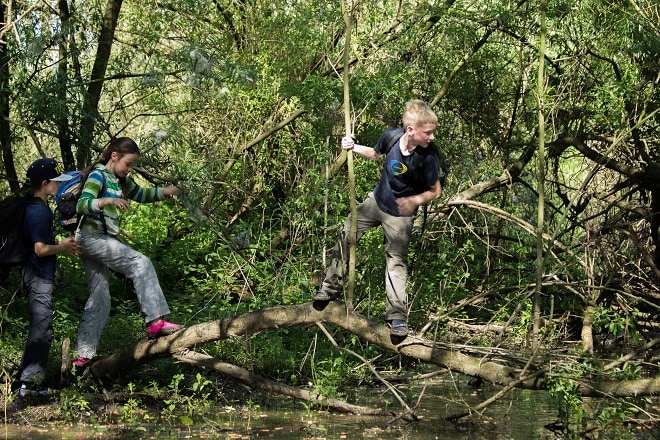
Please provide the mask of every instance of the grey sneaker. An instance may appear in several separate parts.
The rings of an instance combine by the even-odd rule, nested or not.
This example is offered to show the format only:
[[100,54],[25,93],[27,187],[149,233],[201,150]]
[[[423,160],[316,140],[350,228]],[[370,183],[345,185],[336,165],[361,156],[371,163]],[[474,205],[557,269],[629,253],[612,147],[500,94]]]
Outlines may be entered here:
[[409,331],[406,322],[407,321],[396,319],[389,321],[388,325],[390,326],[390,334],[393,336],[403,337],[407,336]]
[[331,293],[326,290],[318,290],[316,294],[312,297],[313,301],[323,301],[321,302],[331,301],[336,299],[335,295]]

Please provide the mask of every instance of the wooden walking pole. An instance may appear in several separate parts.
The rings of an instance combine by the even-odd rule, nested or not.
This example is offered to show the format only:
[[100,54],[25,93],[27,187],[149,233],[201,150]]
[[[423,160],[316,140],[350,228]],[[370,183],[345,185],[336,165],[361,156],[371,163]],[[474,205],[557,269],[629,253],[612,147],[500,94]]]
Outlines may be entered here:
[[[348,281],[345,300],[345,303],[348,310],[353,310],[353,296],[355,284],[356,251],[357,237],[357,210],[354,172],[353,163],[353,154],[352,150],[347,150],[347,161],[349,182],[351,217],[351,224],[349,240]],[[345,44],[343,56],[343,70],[342,75],[344,99],[345,136],[351,136],[352,132],[351,127],[349,73],[349,54],[350,50],[352,22],[351,17],[351,10],[348,4],[349,0],[341,0],[342,11],[345,25]]]

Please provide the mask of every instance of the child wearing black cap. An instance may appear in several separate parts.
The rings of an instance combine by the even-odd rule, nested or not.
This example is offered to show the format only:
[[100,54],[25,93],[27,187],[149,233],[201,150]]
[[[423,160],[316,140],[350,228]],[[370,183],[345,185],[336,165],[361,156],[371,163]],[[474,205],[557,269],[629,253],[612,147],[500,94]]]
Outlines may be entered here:
[[26,237],[33,245],[33,250],[27,257],[22,269],[23,288],[27,296],[29,315],[29,330],[21,364],[16,379],[12,384],[12,389],[22,396],[38,394],[44,396],[48,390],[42,389],[49,352],[53,337],[53,296],[57,254],[67,254],[74,257],[80,253],[79,245],[72,236],[58,242],[55,237],[55,219],[54,214],[48,205],[48,197],[56,195],[60,182],[71,180],[70,176],[60,173],[56,160],[48,158],[40,158],[30,165],[26,174],[30,181],[34,199],[26,207],[23,230]]

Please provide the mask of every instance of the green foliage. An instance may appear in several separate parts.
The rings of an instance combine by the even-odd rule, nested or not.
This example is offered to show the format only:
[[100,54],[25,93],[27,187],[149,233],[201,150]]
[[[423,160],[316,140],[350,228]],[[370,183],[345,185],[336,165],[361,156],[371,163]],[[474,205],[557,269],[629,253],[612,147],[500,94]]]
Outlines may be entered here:
[[90,411],[90,404],[86,397],[80,394],[79,390],[71,389],[63,389],[60,393],[60,404],[58,410],[58,414],[63,420],[72,421],[77,420],[80,415]]
[[564,427],[569,427],[575,419],[579,423],[584,419],[586,415],[583,411],[583,400],[577,392],[577,384],[574,380],[558,377],[548,381],[548,385],[550,396],[555,402],[558,410],[558,416]]
[[593,329],[595,333],[603,333],[612,335],[613,337],[634,335],[633,336],[638,337],[635,331],[633,322],[631,322],[631,316],[622,316],[619,312],[608,307],[599,306],[594,309],[593,324]]
[[[559,366],[553,370],[552,374],[544,379],[549,391],[550,396],[558,410],[558,416],[567,435],[574,435],[586,429],[596,429],[621,435],[630,435],[633,429],[625,423],[642,413],[653,402],[647,398],[631,397],[612,400],[608,399],[582,397],[579,390],[581,379],[592,377],[599,374],[598,368],[589,360],[585,360],[581,363],[570,366]],[[608,378],[617,380],[638,378],[642,366],[626,363],[622,367],[610,372]]]
[[342,398],[346,384],[344,379],[350,376],[351,370],[355,367],[343,355],[337,357],[324,359],[315,363],[313,372],[314,386],[314,391],[319,394],[327,398]]
[[[167,419],[177,417],[184,425],[188,425],[192,423],[191,417],[197,412],[210,405],[209,398],[213,392],[212,390],[213,382],[203,376],[199,372],[195,376],[194,381],[190,383],[187,390],[182,388],[185,383],[185,375],[180,373],[173,376],[168,386],[168,391],[169,397],[163,400],[165,406],[162,411],[161,415]],[[160,390],[154,386],[154,390],[159,394],[161,394]]]
[[[432,203],[424,229],[417,227],[410,250],[410,325],[415,330],[434,323],[438,335],[475,345],[522,348],[532,318],[530,294],[537,279],[535,227],[545,231],[542,311],[548,344],[565,335],[574,339],[586,298],[616,283],[618,305],[602,304],[595,310],[594,331],[634,337],[638,316],[657,313],[657,284],[646,261],[653,245],[648,217],[658,152],[653,147],[659,123],[652,115],[659,105],[657,6],[650,2],[565,1],[549,2],[546,88],[540,97],[530,90],[538,68],[538,8],[528,4],[494,0],[483,2],[355,2],[350,74],[352,130],[361,144],[374,145],[384,127],[399,125],[404,101],[416,98],[432,101],[439,118],[435,141],[449,157],[453,170],[442,200]],[[220,319],[265,307],[306,302],[318,284],[325,256],[350,208],[345,169],[328,178],[325,168],[334,165],[343,132],[341,60],[345,32],[338,2],[212,2],[147,0],[136,4],[123,3],[91,138],[78,127],[89,116],[84,108],[105,4],[97,1],[76,3],[69,34],[57,11],[27,9],[30,4],[17,4],[11,32],[4,32],[10,68],[2,94],[10,98],[9,132],[2,131],[4,165],[12,152],[21,180],[27,164],[40,154],[57,157],[106,145],[109,135],[131,135],[142,148],[140,184],[157,186],[182,181],[187,193],[174,200],[133,206],[121,221],[131,245],[153,259],[175,321],[191,324]],[[350,387],[371,376],[358,363],[306,329],[288,328],[215,343],[204,349],[226,361],[298,385],[310,382],[326,396],[347,396]],[[56,382],[61,341],[74,338],[88,294],[81,262],[62,257],[59,262],[55,307],[55,334],[48,377]],[[380,323],[385,309],[383,234],[377,229],[364,236],[357,249],[356,311]],[[161,416],[189,423],[197,401],[204,404],[215,382],[164,361],[156,364],[160,375],[151,393],[168,402]],[[0,364],[9,376],[17,367],[27,333],[27,312],[16,270],[0,291]],[[144,321],[129,283],[112,278],[113,310],[100,345],[102,355],[144,336]],[[598,372],[582,366],[549,384],[566,422],[583,423],[574,381]],[[539,103],[547,118],[548,174],[540,177],[525,162],[519,175],[503,170],[527,158],[526,152],[537,145]],[[378,181],[382,164],[356,158],[357,199],[362,200]],[[446,322],[507,324],[508,337],[457,334]],[[135,380],[121,414],[124,422],[136,425],[145,419],[137,396],[143,384]],[[634,413],[632,401],[621,400],[596,411],[602,425]],[[337,330],[336,342],[372,360],[382,350]],[[85,397],[65,394],[62,418],[72,420],[76,411],[86,411]],[[547,183],[545,223],[538,225],[538,177]],[[616,370],[615,378],[637,377],[638,364]],[[460,204],[455,194],[480,202],[485,209]],[[573,334],[549,334],[561,325]],[[391,359],[377,367],[393,368]]]

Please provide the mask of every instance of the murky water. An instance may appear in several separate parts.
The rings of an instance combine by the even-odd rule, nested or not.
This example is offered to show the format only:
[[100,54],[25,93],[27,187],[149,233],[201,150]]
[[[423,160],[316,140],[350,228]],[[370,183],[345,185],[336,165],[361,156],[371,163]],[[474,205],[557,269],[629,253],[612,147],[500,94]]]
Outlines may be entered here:
[[[487,386],[476,390],[463,383],[459,388],[447,381],[434,381],[433,385],[423,389],[406,390],[410,399],[416,399],[423,392],[420,407],[414,410],[419,421],[411,423],[400,420],[384,428],[389,420],[381,417],[367,417],[323,411],[307,410],[301,403],[288,400],[268,408],[254,407],[238,412],[219,407],[216,417],[193,420],[182,419],[179,425],[131,425],[111,429],[101,426],[5,426],[0,432],[0,439],[108,439],[112,438],[141,439],[177,439],[200,438],[235,439],[333,439],[434,440],[438,439],[455,440],[555,439],[562,438],[545,426],[557,421],[557,412],[545,392],[522,390],[515,390],[483,411],[480,417],[457,424],[447,421],[447,417],[466,411],[468,407],[478,404],[497,392],[500,388]],[[371,389],[368,397],[359,398],[358,405],[392,408],[393,413],[401,410],[398,401],[385,391],[377,392]],[[660,432],[647,433],[631,438],[640,439],[660,438]]]

